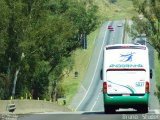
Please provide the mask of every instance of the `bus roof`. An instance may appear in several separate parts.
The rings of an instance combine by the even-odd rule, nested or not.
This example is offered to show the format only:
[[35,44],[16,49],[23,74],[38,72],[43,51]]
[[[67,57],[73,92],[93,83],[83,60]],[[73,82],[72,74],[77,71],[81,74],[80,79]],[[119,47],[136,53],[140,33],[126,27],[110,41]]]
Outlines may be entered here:
[[109,45],[105,46],[106,51],[107,50],[112,49],[140,49],[145,50],[148,48],[144,45],[140,45],[130,44],[116,44],[112,45]]

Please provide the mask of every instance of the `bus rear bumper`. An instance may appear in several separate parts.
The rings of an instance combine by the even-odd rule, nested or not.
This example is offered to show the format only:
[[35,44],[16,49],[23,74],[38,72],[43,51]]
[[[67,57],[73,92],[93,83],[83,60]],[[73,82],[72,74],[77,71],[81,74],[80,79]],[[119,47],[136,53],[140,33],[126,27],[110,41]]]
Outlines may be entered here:
[[128,107],[136,108],[140,106],[148,106],[148,98],[149,96],[147,92],[146,94],[145,94],[142,96],[109,96],[106,94],[104,94],[104,105],[107,106],[112,106],[118,108],[130,108]]

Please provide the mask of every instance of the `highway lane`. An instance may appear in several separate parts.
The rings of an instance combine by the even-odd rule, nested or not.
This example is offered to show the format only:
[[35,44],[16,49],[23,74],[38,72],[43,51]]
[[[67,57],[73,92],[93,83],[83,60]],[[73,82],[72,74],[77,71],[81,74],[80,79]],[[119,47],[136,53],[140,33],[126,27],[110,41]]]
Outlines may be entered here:
[[[58,113],[46,113],[36,114],[20,115],[17,116],[13,115],[16,117],[9,117],[14,119],[11,120],[158,120],[160,119],[160,114],[151,113],[149,114],[137,114],[136,112],[130,111],[124,112],[126,111],[122,112],[121,112],[113,114],[105,114],[102,112],[82,112],[62,113],[64,112]],[[9,120],[11,119],[3,119],[5,120]]]
[[[75,98],[76,99],[73,99],[71,106],[72,109],[78,111],[95,111],[95,108],[94,108],[97,103],[96,102],[102,102],[98,105],[101,105],[101,107],[96,107],[97,111],[103,111],[102,92],[101,94],[102,85],[102,81],[99,80],[99,71],[101,70],[102,66],[102,56],[103,48],[106,44],[107,45],[118,43],[122,43],[123,34],[124,26],[120,27],[117,26],[120,24],[124,24],[124,21],[113,21],[115,22],[108,21],[110,22],[105,22],[102,26],[96,40],[95,41],[95,45],[91,60],[87,70],[86,74],[78,92],[78,93]],[[110,24],[112,27],[113,25],[114,31],[111,31],[107,28]],[[79,99],[80,98],[82,99]],[[100,98],[100,101],[99,100]]]
[[[124,26],[120,27],[117,26],[123,23],[124,25],[124,21],[114,21],[112,25],[114,29],[114,31],[111,31],[110,34],[109,38],[106,40],[106,45],[117,44],[118,44],[122,43],[123,39],[123,34]],[[100,82],[96,85],[98,85],[96,92],[98,93],[94,96],[96,96],[94,99],[94,104],[92,104],[92,106],[90,110],[91,112],[94,111],[104,111],[103,104],[103,95],[101,89],[102,91],[102,86],[103,82],[102,80],[97,82]],[[102,60],[101,63],[99,64],[102,64]],[[96,79],[98,80],[101,78]],[[102,69],[102,68],[103,67],[99,68]],[[102,55],[101,57],[103,58]]]
[[[118,25],[124,23],[124,21],[115,21],[113,22],[108,22],[108,25],[104,24],[104,26],[101,26],[105,29],[101,29],[99,36],[98,35],[96,42],[97,40],[97,46],[95,47],[95,51],[93,54],[93,64],[91,60],[91,63],[88,69],[90,69],[91,73],[87,72],[86,79],[84,80],[85,82],[89,79],[92,79],[92,81],[90,85],[88,90],[87,90],[86,94],[82,100],[77,108],[78,111],[104,111],[103,104],[103,100],[102,89],[102,85],[103,81],[100,80],[100,73],[99,75],[101,68],[102,70],[103,53],[103,49],[98,47],[103,47],[106,45],[108,45],[122,43],[123,34],[124,26],[120,27],[118,27]],[[107,26],[109,25],[113,26],[114,30],[115,31],[111,31],[107,29]],[[103,39],[101,39],[101,33],[105,33],[103,35]],[[92,65],[96,64],[97,66],[95,67]],[[102,43],[101,44],[101,45],[98,44]],[[100,51],[97,50],[100,49]],[[100,42],[101,41],[103,42]]]
[[[124,25],[125,21],[123,20],[121,21],[114,21],[113,24],[114,31],[111,32],[111,36],[107,42],[106,45],[119,44],[123,43],[123,39]],[[118,25],[123,25],[121,27]]]
[[107,28],[107,26],[114,24],[111,22],[107,22],[107,23],[102,25],[102,29],[100,30],[100,34],[98,36],[96,40],[96,44],[94,49],[90,63],[88,67],[88,71],[87,71],[84,79],[82,84],[86,90],[86,92],[84,96],[81,100],[76,109],[76,110],[81,111],[91,111],[92,109],[92,105],[94,104],[94,100],[98,97],[98,91],[100,91],[96,88],[98,88],[97,84],[98,85],[100,81],[100,77],[99,72],[102,67],[102,57],[103,49],[106,44],[107,39],[109,39],[111,34],[110,35],[110,31]]
[[[86,73],[82,82],[81,83],[80,87],[77,93],[73,98],[70,104],[70,108],[75,111],[80,111],[86,109],[83,106],[86,106],[87,103],[83,101],[90,101],[85,99],[89,99],[88,94],[90,94],[91,87],[93,87],[92,84],[95,85],[95,83],[97,79],[95,81],[95,77],[99,76],[99,70],[102,66],[99,65],[98,62],[102,61],[102,54],[98,54],[101,53],[102,53],[104,45],[106,44],[106,36],[110,37],[110,33],[107,28],[108,25],[112,25],[112,22],[110,21],[103,23],[101,27],[98,35],[94,43],[94,49],[92,55],[92,57],[90,59],[89,65],[88,65]],[[91,93],[93,93],[92,90]],[[88,109],[86,107],[87,111]],[[99,83],[99,80],[98,81]]]

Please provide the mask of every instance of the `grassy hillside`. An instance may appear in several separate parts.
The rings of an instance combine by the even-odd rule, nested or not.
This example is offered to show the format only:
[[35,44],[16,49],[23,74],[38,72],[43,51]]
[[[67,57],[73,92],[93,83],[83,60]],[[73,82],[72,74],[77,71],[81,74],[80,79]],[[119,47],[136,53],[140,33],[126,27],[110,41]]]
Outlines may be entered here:
[[[78,49],[74,52],[72,56],[74,60],[75,64],[74,62],[73,70],[70,73],[70,74],[64,77],[63,81],[62,85],[63,84],[65,91],[65,92],[67,103],[68,104],[71,99],[76,92],[77,92],[77,88],[79,87],[80,83],[83,79],[89,63],[90,58],[92,54],[92,51],[94,47],[94,42],[99,31],[100,24],[98,28],[98,29],[91,33],[87,38],[88,46],[87,50],[79,49]],[[126,18],[130,18],[135,14],[133,11],[133,7],[131,1],[127,0],[117,0],[117,1],[114,5],[106,1],[108,0],[92,0],[98,7],[98,14],[100,23],[107,20],[118,20]],[[75,77],[74,73],[77,72],[79,72],[78,77]]]
[[128,19],[132,17],[132,16],[136,14],[133,9],[132,2],[129,0],[116,0],[118,1],[113,4],[107,1],[110,1],[108,0],[92,0],[94,1],[94,5],[95,3],[99,8],[99,10],[98,15],[99,15],[101,20],[114,20],[128,18]]

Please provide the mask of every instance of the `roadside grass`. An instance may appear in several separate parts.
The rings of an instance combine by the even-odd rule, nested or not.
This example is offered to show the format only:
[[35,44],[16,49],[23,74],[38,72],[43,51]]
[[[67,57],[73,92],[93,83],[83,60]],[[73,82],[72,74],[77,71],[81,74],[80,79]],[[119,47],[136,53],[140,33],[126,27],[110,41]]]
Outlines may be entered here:
[[[90,61],[90,60],[94,46],[94,44],[95,40],[100,28],[100,24],[99,27],[89,35],[87,37],[87,42],[88,46],[87,50],[82,49],[80,48],[73,52],[72,57],[74,60],[74,64],[73,69],[69,74],[69,75],[64,77],[61,84],[63,85],[65,93],[66,99],[66,103],[68,106],[72,98],[76,93],[80,84],[83,79],[89,63]],[[127,0],[116,0],[118,1],[114,4],[111,4],[109,3],[105,0],[94,0],[94,4],[98,5],[98,11],[99,21],[101,24],[105,21],[112,20],[121,20],[125,18],[130,18],[135,14],[133,9],[132,2]],[[59,99],[61,100],[58,100],[59,104],[63,104],[63,99]],[[75,72],[78,72],[78,77],[75,77]]]
[[115,16],[112,17],[115,19],[124,19],[124,16],[126,19],[130,19],[137,14],[135,10],[134,9],[133,4],[132,6],[132,1],[126,0],[117,0],[116,8],[115,12],[116,12]]
[[125,19],[130,19],[135,15],[137,14],[134,9],[132,3],[132,1],[126,0],[117,0],[117,2],[113,4],[110,3],[105,0],[95,0],[94,4],[95,2],[96,6],[97,4],[99,8],[98,14],[100,17],[98,18],[102,21],[107,20],[121,20],[127,18]]
[[[68,76],[65,76],[63,80],[63,85],[65,92],[65,94],[67,103],[68,105],[70,101],[73,96],[77,91],[77,89],[80,83],[80,81],[82,81],[88,66],[94,45],[95,40],[98,32],[100,30],[98,29],[96,30],[90,34],[87,38],[87,43],[88,45],[86,50],[81,48],[77,49],[72,55],[72,56],[74,60],[74,64],[73,69]],[[78,76],[76,78],[75,76],[75,72],[78,72]],[[62,104],[62,101],[59,103]]]
[[158,60],[158,54],[155,50],[155,56],[154,60],[155,66],[155,77],[157,88],[157,94],[160,102],[160,60]]

